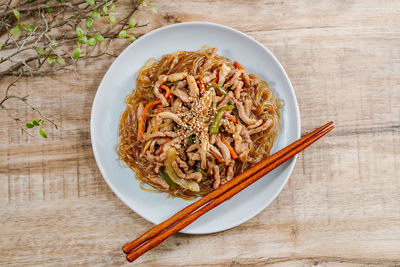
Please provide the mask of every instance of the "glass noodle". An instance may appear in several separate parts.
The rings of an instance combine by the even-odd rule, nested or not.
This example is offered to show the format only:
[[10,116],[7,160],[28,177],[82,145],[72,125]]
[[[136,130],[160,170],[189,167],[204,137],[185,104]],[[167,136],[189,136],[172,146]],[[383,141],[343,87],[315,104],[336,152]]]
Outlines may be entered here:
[[[153,92],[153,82],[157,77],[158,71],[168,68],[163,74],[169,74],[185,72],[197,78],[224,64],[231,68],[235,68],[231,60],[216,54],[211,64],[205,68],[201,68],[211,53],[212,47],[203,47],[201,50],[189,52],[185,51],[178,51],[172,54],[164,55],[158,62],[154,59],[149,59],[139,72],[137,78],[136,89],[125,98],[126,108],[121,117],[119,128],[119,143],[117,147],[117,152],[123,165],[132,169],[136,174],[136,178],[141,181],[141,189],[148,190],[154,192],[166,192],[170,195],[180,197],[186,199],[192,199],[195,197],[205,195],[213,189],[213,179],[212,175],[199,182],[200,192],[195,192],[179,187],[174,189],[170,188],[166,189],[153,182],[150,178],[153,176],[158,176],[154,171],[154,162],[149,161],[143,154],[144,151],[152,151],[157,149],[156,139],[151,139],[144,142],[137,141],[139,118],[137,118],[137,111],[140,104],[144,106],[149,102],[157,100]],[[245,161],[237,160],[233,170],[235,176],[268,156],[280,129],[280,114],[279,110],[283,105],[282,101],[275,98],[271,90],[266,82],[260,81],[255,89],[249,92],[249,96],[253,101],[252,115],[255,119],[272,120],[272,125],[267,130],[251,135],[251,142],[249,154]],[[227,167],[223,164],[219,164],[222,183],[226,178],[226,171]],[[153,126],[161,129],[167,126],[170,120],[162,120],[161,124]],[[156,116],[151,109],[148,114],[149,118]],[[244,124],[242,120],[238,120],[238,124]],[[151,190],[144,185],[151,185]],[[233,111],[237,113],[237,109]]]

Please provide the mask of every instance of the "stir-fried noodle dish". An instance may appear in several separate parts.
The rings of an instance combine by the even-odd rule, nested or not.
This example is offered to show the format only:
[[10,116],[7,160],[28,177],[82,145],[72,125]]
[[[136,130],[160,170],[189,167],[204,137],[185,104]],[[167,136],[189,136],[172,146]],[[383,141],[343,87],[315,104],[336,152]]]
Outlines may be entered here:
[[[217,55],[217,48],[205,47],[197,52],[179,51],[164,56],[158,61],[151,59],[142,67],[138,74],[136,88],[126,99],[126,109],[121,116],[119,130],[119,141],[117,152],[123,164],[132,169],[136,174],[136,178],[140,180],[142,189],[160,192],[166,192],[173,196],[189,199],[204,195],[220,186],[268,156],[279,131],[281,101],[275,98],[267,83],[247,71],[237,62],[232,63],[230,59]],[[146,183],[153,188],[145,187]]]

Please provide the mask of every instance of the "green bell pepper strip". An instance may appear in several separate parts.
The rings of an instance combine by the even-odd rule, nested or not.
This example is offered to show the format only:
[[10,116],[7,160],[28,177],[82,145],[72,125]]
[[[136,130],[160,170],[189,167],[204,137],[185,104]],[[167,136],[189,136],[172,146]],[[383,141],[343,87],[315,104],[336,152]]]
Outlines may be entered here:
[[171,179],[166,172],[165,169],[160,169],[159,171],[159,175],[166,181],[171,188],[175,190],[176,188],[177,190],[178,185],[171,180]]
[[163,68],[159,70],[154,78],[153,77],[152,84],[155,84],[159,76],[164,72],[169,70],[169,67],[165,67],[167,68]]
[[209,132],[212,134],[218,134],[221,123],[222,118],[225,111],[229,111],[233,110],[235,106],[233,105],[228,105],[224,107],[223,107],[220,109],[218,111],[212,122],[209,127]]
[[177,151],[173,148],[172,148],[168,150],[167,155],[167,156],[164,162],[165,170],[171,180],[175,183],[184,188],[194,192],[199,192],[200,190],[199,184],[193,181],[183,179],[178,176],[172,166],[172,162],[176,159],[177,155]]
[[170,88],[173,86],[177,85],[179,82],[180,81],[176,81],[174,82],[165,82],[164,85],[168,86]]
[[227,91],[221,86],[216,83],[212,82],[214,83],[210,83],[210,84],[207,88],[208,91],[211,88],[213,88],[219,92],[220,94],[225,95],[227,94]]
[[198,166],[196,166],[196,172],[200,172],[204,177],[207,177],[208,176],[206,172]]
[[192,135],[188,137],[188,145],[191,145],[195,143],[194,136]]

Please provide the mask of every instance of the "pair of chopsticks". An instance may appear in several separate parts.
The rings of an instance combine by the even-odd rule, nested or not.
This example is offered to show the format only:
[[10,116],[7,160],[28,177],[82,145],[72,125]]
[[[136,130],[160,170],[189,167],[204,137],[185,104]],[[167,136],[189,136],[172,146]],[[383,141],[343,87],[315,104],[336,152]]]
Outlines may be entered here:
[[326,134],[334,128],[332,121],[310,133],[257,164],[211,192],[205,196],[177,213],[168,219],[152,228],[138,238],[123,246],[122,250],[127,254],[126,259],[130,262],[134,261],[143,254],[158,245],[170,236],[179,231],[207,212],[235,195],[265,175],[303,150]]

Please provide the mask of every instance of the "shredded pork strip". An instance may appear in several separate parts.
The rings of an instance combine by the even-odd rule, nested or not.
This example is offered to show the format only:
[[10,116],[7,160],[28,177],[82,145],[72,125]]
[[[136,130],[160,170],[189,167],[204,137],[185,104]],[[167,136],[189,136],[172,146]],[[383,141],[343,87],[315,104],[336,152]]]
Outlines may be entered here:
[[200,160],[200,156],[199,152],[193,153],[189,153],[191,152],[187,153],[188,159],[189,159],[188,161],[188,165],[190,166],[194,166],[196,161]]
[[167,137],[165,136],[171,137],[175,137],[178,135],[174,132],[154,132],[156,133],[149,134],[145,133],[143,136],[143,140],[148,140],[158,137]]
[[214,179],[213,188],[215,189],[219,187],[220,183],[220,177],[219,168],[218,166],[214,166],[213,170],[214,174]]
[[216,108],[218,110],[223,107],[227,105],[229,101],[233,98],[233,94],[230,90],[227,94],[218,105]]
[[251,125],[257,123],[257,120],[249,118],[242,103],[237,100],[238,99],[233,99],[234,102],[238,110],[239,116],[246,124]]
[[221,152],[226,165],[228,165],[230,163],[231,157],[228,147],[222,142],[219,136],[217,136],[216,141],[216,145],[217,145]]
[[196,82],[194,77],[190,75],[189,75],[186,77],[189,89],[189,95],[193,97],[195,97],[199,96],[199,90]]
[[178,164],[178,166],[184,170],[186,172],[188,172],[189,168],[189,167],[186,162],[179,157],[177,157],[177,160],[176,160]]
[[179,81],[185,78],[186,78],[187,74],[186,72],[181,72],[183,73],[176,73],[168,75],[168,81],[172,82]]
[[241,98],[240,97],[241,91],[244,83],[242,82],[244,81],[239,81],[236,87],[234,92],[236,100],[237,99]]
[[203,77],[202,79],[204,83],[208,83],[210,82],[217,77],[218,71],[217,73],[217,69],[215,69],[212,73],[208,75]]
[[239,80],[240,74],[241,76],[241,72],[240,70],[236,70],[234,74],[230,79],[229,81],[225,83],[223,87],[226,88],[226,89],[231,87],[232,91],[233,90],[237,87]]
[[230,66],[229,68],[225,63],[223,63],[220,69],[219,74],[219,78],[218,83],[221,87],[224,83],[227,75],[231,70]]
[[172,95],[173,94],[183,101],[185,103],[186,103],[190,102],[190,98],[188,94],[184,91],[179,89],[174,88],[172,91]]
[[233,174],[233,170],[235,163],[234,161],[230,163],[227,169],[227,181],[229,181],[233,178],[234,172]]
[[251,87],[251,82],[249,77],[247,73],[248,72],[243,71],[242,74],[243,80],[244,78],[244,83],[246,87]]
[[179,116],[178,115],[171,112],[162,112],[157,115],[160,116],[162,118],[166,119],[170,119],[174,121],[179,125],[182,125],[183,123]]

